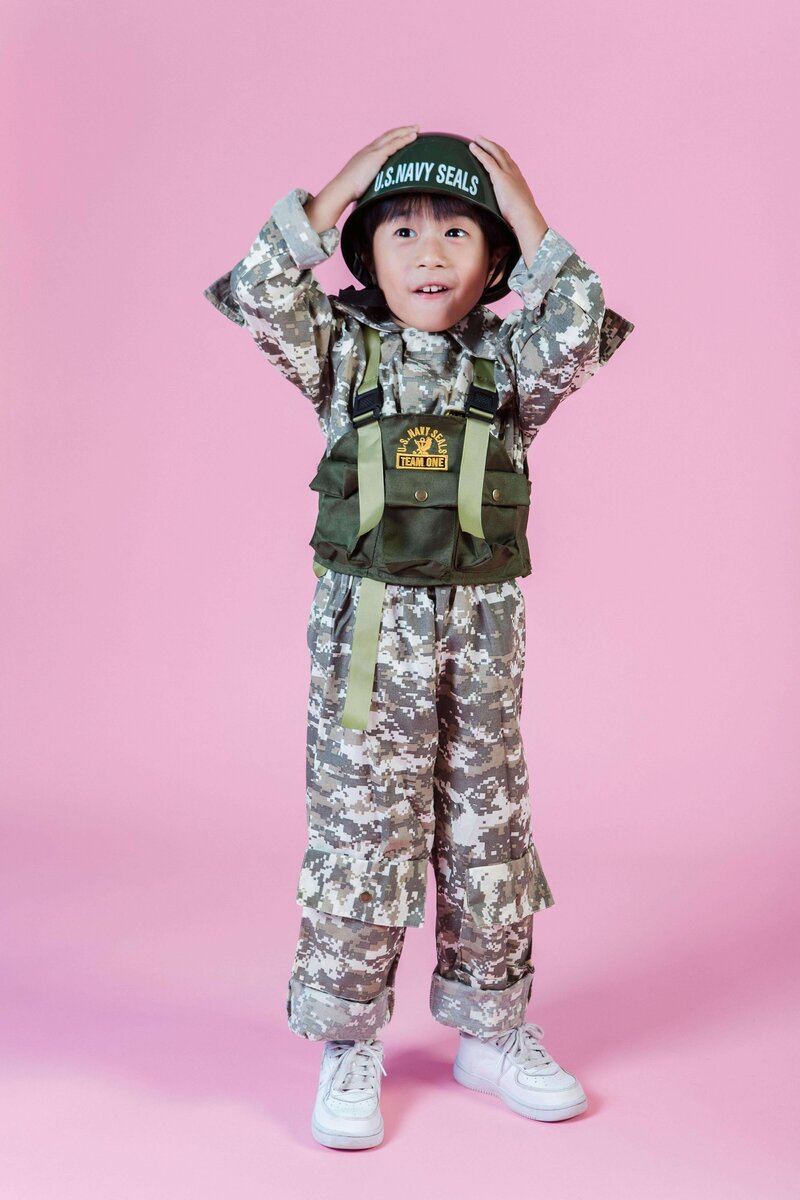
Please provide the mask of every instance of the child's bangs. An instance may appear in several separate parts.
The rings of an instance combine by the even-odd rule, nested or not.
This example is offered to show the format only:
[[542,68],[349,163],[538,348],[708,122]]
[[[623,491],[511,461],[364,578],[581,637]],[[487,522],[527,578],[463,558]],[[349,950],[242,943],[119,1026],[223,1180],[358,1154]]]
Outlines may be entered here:
[[[436,222],[468,217],[477,223],[486,239],[491,254],[500,249],[510,253],[511,247],[506,229],[492,214],[464,199],[454,196],[419,191],[389,196],[368,206],[362,215],[360,227],[354,237],[357,254],[374,278],[373,257],[373,240],[375,232],[381,224],[401,219],[411,220],[421,215],[430,215]],[[501,274],[505,263],[499,263],[498,269]]]
[[373,230],[386,221],[412,216],[429,215],[436,221],[458,216],[467,216],[478,222],[478,213],[475,207],[468,202],[457,198],[436,193],[414,192],[387,198],[374,204],[370,213]]

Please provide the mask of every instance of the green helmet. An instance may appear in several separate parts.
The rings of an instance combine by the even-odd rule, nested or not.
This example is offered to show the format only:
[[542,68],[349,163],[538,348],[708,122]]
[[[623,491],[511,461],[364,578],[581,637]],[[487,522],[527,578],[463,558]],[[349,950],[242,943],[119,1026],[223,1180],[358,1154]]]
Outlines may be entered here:
[[497,203],[489,173],[469,148],[469,139],[460,135],[438,132],[421,133],[411,142],[389,157],[365,192],[360,196],[342,228],[340,241],[342,255],[349,269],[359,282],[370,288],[377,283],[356,249],[364,210],[384,197],[410,193],[436,193],[465,200],[492,215],[506,231],[511,247],[505,258],[501,279],[483,291],[479,303],[488,303],[499,299],[509,292],[508,278],[521,254],[516,234],[504,217]]

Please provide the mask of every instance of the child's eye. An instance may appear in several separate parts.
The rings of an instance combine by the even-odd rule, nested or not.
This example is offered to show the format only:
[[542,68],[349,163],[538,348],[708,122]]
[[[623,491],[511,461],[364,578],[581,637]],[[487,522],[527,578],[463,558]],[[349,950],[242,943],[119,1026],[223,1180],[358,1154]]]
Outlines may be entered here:
[[[415,231],[409,227],[399,227],[393,232],[397,235],[404,235],[408,234],[413,236],[417,236]],[[459,235],[468,236],[468,232],[461,227],[452,227],[447,230],[447,234],[453,233]]]

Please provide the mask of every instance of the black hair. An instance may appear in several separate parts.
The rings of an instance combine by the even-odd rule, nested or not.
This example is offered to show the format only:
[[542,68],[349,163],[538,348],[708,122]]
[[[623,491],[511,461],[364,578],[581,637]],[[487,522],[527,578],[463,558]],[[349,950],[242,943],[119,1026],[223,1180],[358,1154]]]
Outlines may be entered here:
[[381,224],[399,217],[414,215],[424,211],[431,213],[434,220],[439,221],[450,217],[467,216],[473,219],[480,227],[487,241],[490,261],[497,250],[503,249],[505,253],[500,259],[487,285],[497,282],[502,276],[512,245],[505,227],[493,214],[467,200],[436,193],[414,192],[388,196],[370,205],[364,211],[354,237],[355,250],[374,278],[372,251],[374,233]]

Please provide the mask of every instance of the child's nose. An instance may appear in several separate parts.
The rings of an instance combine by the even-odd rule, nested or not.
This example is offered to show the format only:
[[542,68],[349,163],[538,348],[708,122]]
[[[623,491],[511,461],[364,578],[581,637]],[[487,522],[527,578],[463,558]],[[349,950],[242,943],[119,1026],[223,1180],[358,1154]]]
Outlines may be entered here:
[[419,246],[419,263],[424,266],[441,265],[447,261],[446,249],[441,238],[435,234],[431,234],[420,239]]

